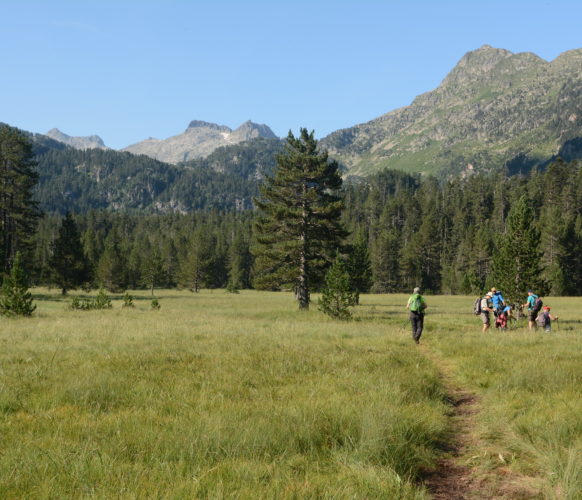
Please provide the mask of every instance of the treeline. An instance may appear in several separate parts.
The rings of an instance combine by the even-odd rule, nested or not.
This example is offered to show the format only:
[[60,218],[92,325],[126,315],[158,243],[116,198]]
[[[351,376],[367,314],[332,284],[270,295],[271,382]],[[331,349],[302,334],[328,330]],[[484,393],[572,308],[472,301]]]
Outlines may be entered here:
[[[339,194],[344,200],[331,203],[325,210],[341,210],[341,222],[348,236],[338,250],[348,261],[351,254],[367,255],[372,273],[371,290],[378,292],[410,291],[416,285],[431,293],[476,293],[503,282],[506,289],[519,281],[515,294],[531,283],[542,293],[582,296],[582,162],[555,160],[541,170],[511,177],[505,172],[475,175],[450,181],[387,170],[369,178],[345,182]],[[82,284],[120,290],[125,288],[182,286],[197,290],[202,287],[237,288],[290,285],[285,279],[261,280],[262,274],[276,270],[276,260],[265,267],[259,257],[275,255],[265,244],[271,233],[255,211],[232,206],[224,210],[196,210],[180,215],[175,208],[169,214],[151,215],[125,210],[122,205],[116,213],[104,210],[82,212],[63,218],[59,215],[40,215],[33,192],[38,176],[30,141],[16,129],[0,126],[0,262],[4,276],[9,273],[19,252],[35,284],[53,284],[65,290]],[[232,175],[238,166],[247,164],[242,177],[253,177],[256,184],[272,167],[274,150],[257,163],[258,144],[241,147],[239,159],[221,163],[218,156],[205,165],[214,172],[221,168]],[[331,226],[325,223],[322,210],[314,209],[313,220],[321,219],[323,234],[311,229],[309,221],[304,232],[314,232],[307,260],[321,270],[308,277],[310,290],[318,290],[325,270],[332,262],[331,247],[318,252],[319,240]],[[288,204],[294,185],[314,190],[315,184],[308,179],[300,185],[293,181],[295,162],[278,179],[291,191],[274,191],[272,198]],[[299,209],[292,202],[290,206],[274,210],[270,217],[287,236]],[[336,190],[339,185],[328,188],[319,181],[319,196],[327,199],[326,189]],[[317,155],[317,142],[304,140],[310,153]],[[55,196],[66,194],[65,186],[53,185]],[[74,160],[68,167],[78,170],[85,167]],[[123,190],[122,178],[127,172],[121,168],[118,190]],[[293,243],[275,240],[273,244],[281,247]],[[188,197],[188,184],[183,182],[184,196]],[[95,163],[88,170],[98,176]],[[279,168],[287,160],[279,156]],[[338,226],[336,236],[345,232]],[[272,142],[275,151],[281,144]],[[220,197],[220,189],[211,196]]]
[[558,159],[547,166],[543,172],[533,171],[526,176],[517,175],[509,177],[504,173],[482,175],[441,183],[433,178],[424,179],[393,171],[385,171],[371,178],[364,184],[346,186],[345,191],[345,224],[352,233],[364,233],[368,244],[373,274],[373,290],[377,292],[408,291],[417,285],[432,293],[479,293],[503,277],[501,266],[494,267],[494,263],[508,236],[508,215],[523,197],[529,207],[527,225],[539,234],[539,248],[530,249],[540,253],[539,262],[530,263],[529,267],[540,265],[540,281],[546,281],[545,292],[557,295],[582,295],[582,162],[565,163]]
[[[539,248],[540,281],[548,283],[545,292],[557,295],[582,295],[582,164],[556,160],[543,172],[533,172],[527,176],[479,175],[442,184],[435,179],[393,171],[384,171],[364,181],[345,183],[343,190],[344,207],[342,221],[350,235],[345,243],[352,243],[357,240],[366,242],[372,271],[372,292],[403,292],[420,285],[427,293],[477,293],[496,283],[494,260],[507,237],[507,217],[520,199],[525,198],[530,209],[527,222],[539,233]],[[73,218],[78,228],[84,252],[92,270],[90,284],[102,284],[113,290],[128,288],[181,286],[196,290],[202,287],[224,287],[243,288],[261,286],[252,255],[254,243],[253,224],[256,215],[253,211],[235,212],[206,211],[186,214],[142,215],[117,214],[105,211],[92,211]],[[51,256],[62,218],[53,214],[42,219],[35,237],[34,281],[39,284],[51,284]]]
[[[197,291],[201,288],[222,288],[230,286],[234,289],[250,288],[252,267],[250,251],[252,212],[196,212],[188,214],[138,215],[121,214],[104,211],[91,211],[86,214],[71,216],[47,215],[40,221],[35,238],[35,250],[31,260],[32,280],[39,285],[52,285],[65,289],[79,286],[94,287],[104,286],[111,291],[121,291],[126,289],[183,287]],[[63,279],[59,259],[54,258],[56,253],[63,254],[71,269],[73,262],[86,261],[87,270],[78,265],[79,275],[70,284]],[[81,243],[81,258],[74,258],[75,239]],[[62,231],[68,225],[68,231]]]

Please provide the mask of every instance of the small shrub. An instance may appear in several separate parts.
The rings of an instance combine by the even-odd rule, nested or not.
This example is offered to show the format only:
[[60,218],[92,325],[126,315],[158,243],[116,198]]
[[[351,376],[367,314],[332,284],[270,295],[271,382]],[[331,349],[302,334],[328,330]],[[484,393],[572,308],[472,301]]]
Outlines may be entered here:
[[104,289],[100,289],[100,290],[94,301],[95,306],[94,309],[105,309],[112,308],[112,305],[110,297],[107,294]]
[[92,310],[107,309],[112,308],[112,304],[110,298],[102,288],[98,294],[95,298],[85,298],[73,297],[71,304],[71,309],[82,310]]
[[151,309],[154,310],[158,310],[162,307],[161,306],[157,298],[153,298],[151,302]]
[[327,273],[325,279],[325,286],[323,290],[321,299],[319,301],[319,309],[329,316],[336,319],[345,320],[351,319],[351,313],[347,307],[356,305],[356,296],[350,286],[350,278],[345,265],[340,256],[338,255],[334,263]]
[[124,296],[123,297],[123,303],[122,307],[125,308],[134,308],[133,300],[133,296],[126,292]]
[[0,314],[7,316],[31,316],[37,306],[33,304],[32,294],[28,291],[28,280],[24,269],[21,263],[21,254],[18,252],[15,257],[11,270],[10,275],[6,277],[3,282],[0,298]]

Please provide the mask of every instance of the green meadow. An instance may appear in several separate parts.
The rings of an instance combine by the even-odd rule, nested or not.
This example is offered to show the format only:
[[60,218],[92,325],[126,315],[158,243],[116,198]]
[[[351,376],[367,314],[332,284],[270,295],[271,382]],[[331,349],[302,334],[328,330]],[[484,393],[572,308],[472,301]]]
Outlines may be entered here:
[[412,342],[404,306],[406,295],[363,295],[351,322],[332,321],[317,310],[316,297],[309,312],[300,312],[290,293],[204,291],[198,294],[172,290],[157,293],[162,309],[152,312],[148,292],[133,292],[135,309],[121,309],[121,295],[115,297],[111,311],[75,311],[68,308],[72,295],[63,299],[57,291],[33,290],[38,308],[32,318],[0,320],[0,498],[341,498],[430,499],[422,479],[444,454],[455,433],[448,385],[451,381],[476,395],[478,410],[472,418],[470,446],[459,460],[487,485],[489,480],[527,483],[532,498],[582,499],[582,307],[576,298],[547,298],[546,302],[561,319],[551,333],[529,332],[522,322],[510,331],[481,333],[480,320],[472,314],[473,297],[427,297],[429,307],[420,347]]

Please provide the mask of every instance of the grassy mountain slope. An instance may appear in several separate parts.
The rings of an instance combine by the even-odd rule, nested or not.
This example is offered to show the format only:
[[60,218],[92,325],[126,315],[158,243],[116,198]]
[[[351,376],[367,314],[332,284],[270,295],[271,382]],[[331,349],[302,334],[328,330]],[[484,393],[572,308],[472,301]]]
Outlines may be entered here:
[[365,175],[385,167],[414,172],[434,173],[443,171],[451,175],[461,175],[477,170],[487,170],[501,166],[518,156],[526,156],[530,163],[541,162],[556,154],[566,141],[582,136],[582,49],[566,52],[550,63],[531,53],[512,53],[506,50],[484,46],[465,55],[437,89],[419,96],[408,106],[395,110],[369,122],[334,132],[322,140],[323,145],[354,174]]

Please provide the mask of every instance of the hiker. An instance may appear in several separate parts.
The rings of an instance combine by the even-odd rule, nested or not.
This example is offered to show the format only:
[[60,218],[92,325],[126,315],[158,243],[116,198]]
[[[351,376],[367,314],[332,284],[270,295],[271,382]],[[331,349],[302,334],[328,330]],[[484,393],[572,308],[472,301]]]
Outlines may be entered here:
[[527,307],[528,311],[528,324],[530,330],[538,328],[536,322],[537,316],[540,311],[543,304],[542,300],[531,289],[527,291],[528,297],[526,303],[523,304],[523,307]]
[[497,291],[495,287],[491,287],[490,291],[492,295],[491,299],[493,312],[495,317],[502,313],[503,309],[506,305],[505,301],[501,292]]
[[425,299],[420,293],[420,287],[415,287],[412,294],[408,300],[406,307],[410,312],[409,318],[411,322],[412,330],[412,337],[416,344],[419,344],[419,340],[422,334],[424,320],[425,310],[427,306]]
[[493,295],[492,292],[487,292],[487,294],[481,299],[480,303],[481,317],[483,324],[482,332],[484,333],[490,326],[490,312],[493,312],[493,309],[490,307],[491,303],[491,299]]
[[551,332],[551,320],[558,320],[558,316],[552,316],[550,312],[551,308],[548,306],[544,306],[542,311],[536,319],[537,323],[540,327],[544,328],[545,332]]
[[511,313],[511,308],[508,306],[502,307],[496,311],[494,305],[493,310],[496,317],[495,322],[495,327],[501,331],[505,331],[507,327]]
[[511,322],[515,320],[515,318],[513,314],[513,310],[512,305],[506,305],[503,309],[503,313],[505,313],[507,317],[507,322],[510,326],[511,324]]

